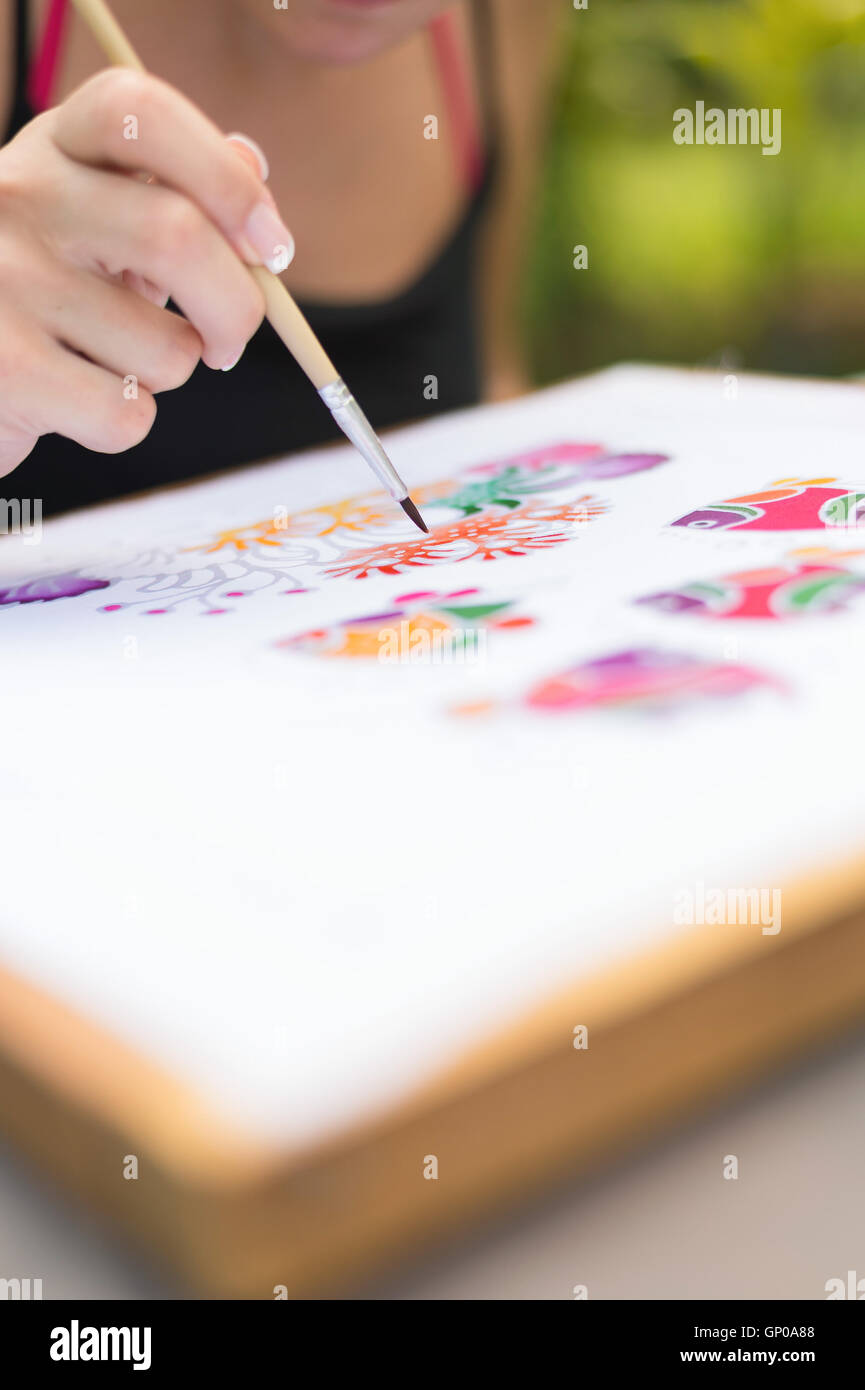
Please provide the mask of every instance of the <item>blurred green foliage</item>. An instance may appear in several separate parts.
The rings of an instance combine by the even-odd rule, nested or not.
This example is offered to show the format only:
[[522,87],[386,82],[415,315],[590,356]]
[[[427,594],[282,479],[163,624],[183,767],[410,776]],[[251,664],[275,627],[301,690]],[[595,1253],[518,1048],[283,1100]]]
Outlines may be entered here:
[[[865,371],[865,0],[589,0],[589,8],[570,17],[538,215],[538,230],[526,288],[527,328],[535,376],[541,382],[624,359],[726,364],[747,368],[831,375]],[[708,107],[781,108],[783,145],[777,157],[763,156],[759,146],[680,146],[673,143],[673,111],[702,99]],[[588,247],[588,270],[573,269],[573,247]]]

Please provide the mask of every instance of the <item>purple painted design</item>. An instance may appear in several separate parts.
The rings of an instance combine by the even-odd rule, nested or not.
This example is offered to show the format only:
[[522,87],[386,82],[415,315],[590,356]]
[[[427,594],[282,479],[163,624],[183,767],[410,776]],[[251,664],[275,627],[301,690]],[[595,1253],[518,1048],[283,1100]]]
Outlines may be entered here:
[[372,615],[354,618],[347,621],[351,626],[375,623],[393,619],[402,619],[406,617],[405,611],[401,609],[379,613]]
[[740,525],[749,515],[748,510],[729,508],[723,509],[706,508],[695,511],[677,519],[670,525],[678,527],[707,530],[714,529],[726,529]]
[[37,580],[27,581],[5,588],[0,588],[0,605],[22,604],[40,601],[45,602],[67,597],[74,597],[89,591],[103,589],[109,587],[111,581],[102,579],[91,579],[76,575],[60,574]]
[[703,597],[697,597],[677,591],[666,591],[645,596],[635,600],[635,604],[651,606],[665,612],[676,613],[697,610],[705,610],[708,606],[707,600]]
[[599,480],[624,476],[651,468],[667,460],[668,455],[660,454],[634,454],[604,455],[586,462],[585,469],[582,475],[583,479]]

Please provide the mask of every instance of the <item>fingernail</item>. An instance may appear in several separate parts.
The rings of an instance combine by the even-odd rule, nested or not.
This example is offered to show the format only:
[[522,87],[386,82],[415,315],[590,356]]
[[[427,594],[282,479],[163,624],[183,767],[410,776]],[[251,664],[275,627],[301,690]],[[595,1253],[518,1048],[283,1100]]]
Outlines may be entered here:
[[239,132],[232,132],[225,139],[242,144],[252,153],[258,163],[261,180],[267,182],[269,175],[269,164],[263,150],[251,137]]
[[294,258],[295,244],[292,235],[272,206],[267,202],[263,201],[257,204],[248,218],[244,228],[245,237],[263,263],[275,274],[287,268]]
[[223,365],[220,370],[224,372],[230,371],[234,367],[236,366],[243,354],[244,349],[240,349],[242,350],[234,357]]

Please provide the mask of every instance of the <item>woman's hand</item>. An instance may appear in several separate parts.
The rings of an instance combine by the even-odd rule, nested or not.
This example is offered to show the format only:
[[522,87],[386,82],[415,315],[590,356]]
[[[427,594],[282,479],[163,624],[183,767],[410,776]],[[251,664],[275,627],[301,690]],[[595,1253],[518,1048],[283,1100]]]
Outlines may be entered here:
[[[140,442],[151,429],[156,410],[154,394],[183,384],[200,358],[213,369],[233,366],[264,315],[262,295],[241,261],[284,269],[293,256],[293,242],[257,172],[196,107],[159,79],[120,68],[96,75],[58,107],[36,118],[0,151],[0,477],[25,459],[42,433],[58,432],[99,453],[118,453]],[[170,295],[187,318],[163,308]]]

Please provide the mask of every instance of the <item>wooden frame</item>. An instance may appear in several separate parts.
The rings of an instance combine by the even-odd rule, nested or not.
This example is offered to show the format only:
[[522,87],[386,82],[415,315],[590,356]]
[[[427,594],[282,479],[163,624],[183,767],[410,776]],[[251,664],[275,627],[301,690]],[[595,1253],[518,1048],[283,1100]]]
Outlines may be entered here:
[[[272,1298],[278,1285],[294,1297],[326,1293],[368,1276],[396,1257],[500,1207],[539,1184],[587,1169],[605,1154],[764,1071],[789,1053],[836,1033],[865,1010],[865,858],[784,887],[784,928],[772,937],[751,926],[692,927],[650,952],[573,985],[488,1041],[390,1112],[319,1146],[288,1152],[253,1142],[219,1123],[192,1095],[133,1051],[12,973],[0,972],[0,1104],[7,1133],[52,1176],[177,1269],[194,1290],[216,1296]],[[138,1181],[123,1180],[124,1157],[134,1153],[140,1162]],[[589,1029],[589,1048],[575,1051],[572,1029],[581,1023]],[[423,1178],[424,1159],[434,1153],[439,1161],[438,1181]]]

